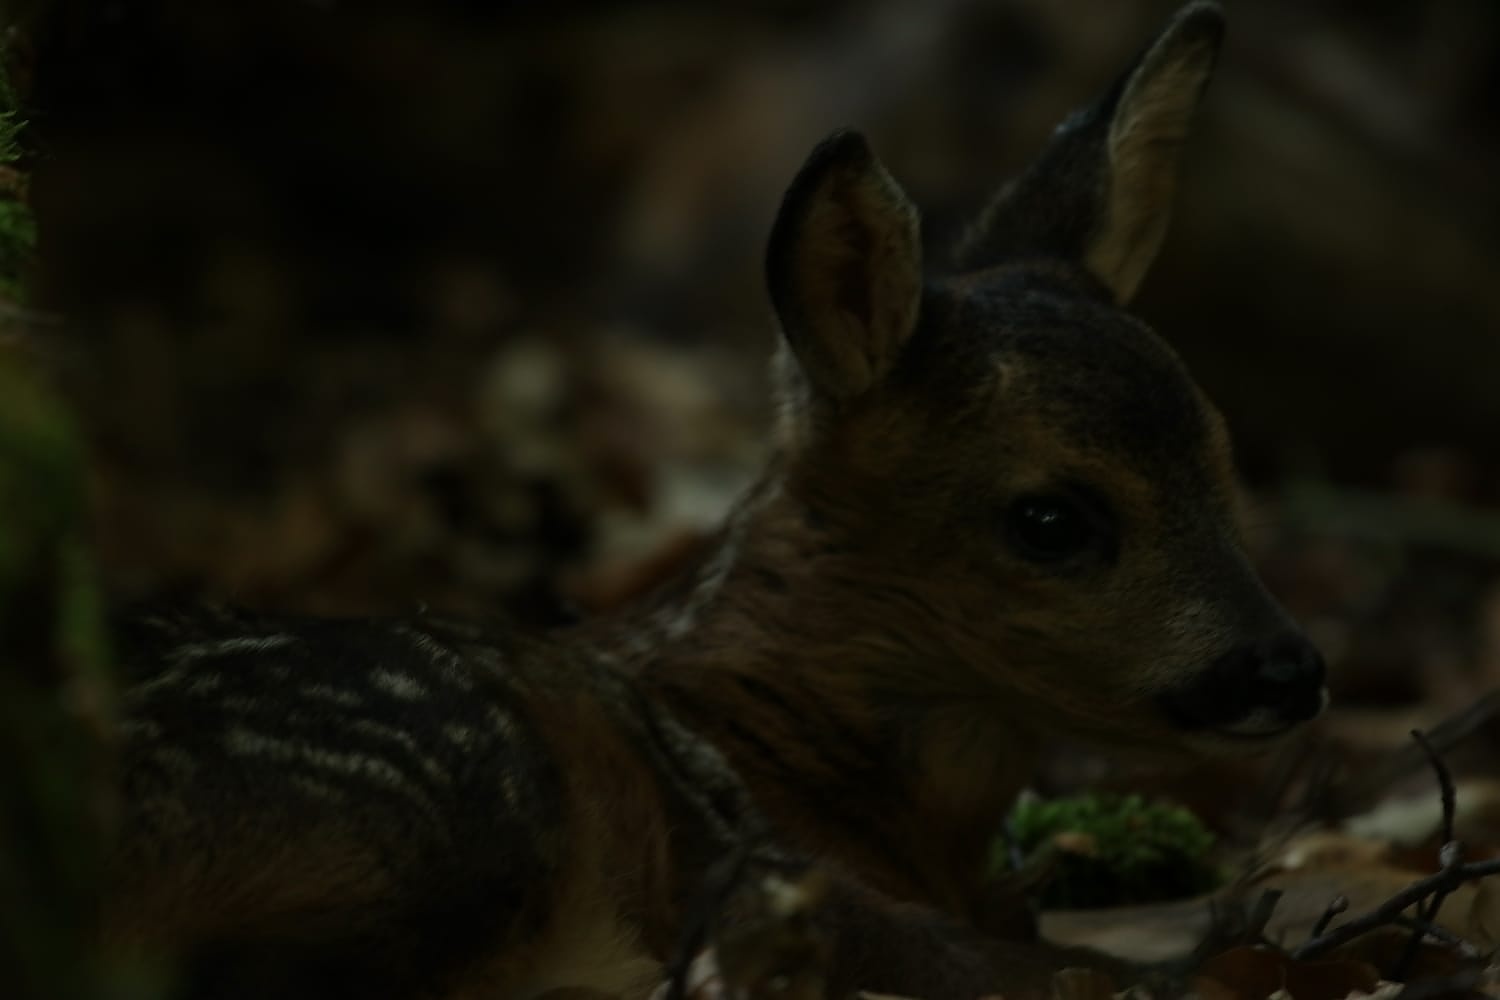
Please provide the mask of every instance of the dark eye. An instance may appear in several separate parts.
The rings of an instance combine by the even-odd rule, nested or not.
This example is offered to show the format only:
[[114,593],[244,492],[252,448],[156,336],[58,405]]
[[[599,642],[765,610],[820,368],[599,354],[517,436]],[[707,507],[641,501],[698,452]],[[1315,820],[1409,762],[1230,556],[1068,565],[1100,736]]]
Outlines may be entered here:
[[1029,560],[1041,563],[1061,562],[1079,554],[1096,540],[1097,534],[1093,520],[1070,498],[1052,495],[1021,496],[1009,509],[1006,520],[1010,541],[1019,554]]

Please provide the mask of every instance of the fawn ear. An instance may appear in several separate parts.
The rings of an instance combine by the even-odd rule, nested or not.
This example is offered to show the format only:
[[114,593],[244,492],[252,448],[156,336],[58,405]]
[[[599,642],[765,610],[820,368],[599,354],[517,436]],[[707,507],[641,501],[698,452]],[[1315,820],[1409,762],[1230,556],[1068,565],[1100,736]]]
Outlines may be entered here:
[[886,375],[916,324],[923,282],[918,212],[874,155],[862,134],[841,130],[826,138],[811,154],[787,192],[770,237],[767,258],[769,291],[787,342],[813,391],[836,402],[856,397]]
[[1217,2],[1193,2],[1182,8],[1131,68],[1096,105],[1071,117],[1058,129],[1047,149],[1020,179],[1000,194],[970,233],[959,255],[962,267],[987,267],[1006,257],[1027,254],[1065,257],[1084,264],[1123,303],[1133,296],[1160,247],[1167,228],[1180,156],[1193,117],[1213,69],[1222,39],[1224,18]]

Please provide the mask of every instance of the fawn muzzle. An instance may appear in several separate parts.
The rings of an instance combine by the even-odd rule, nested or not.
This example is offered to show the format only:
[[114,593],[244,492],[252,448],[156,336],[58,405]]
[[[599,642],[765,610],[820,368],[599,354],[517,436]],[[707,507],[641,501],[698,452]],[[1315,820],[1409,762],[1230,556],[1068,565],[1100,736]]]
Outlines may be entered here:
[[1209,730],[1232,736],[1257,737],[1274,735],[1300,722],[1316,718],[1327,702],[1323,656],[1300,631],[1289,628],[1270,637],[1242,642],[1221,655],[1187,685],[1162,697],[1163,708],[1179,727],[1191,730]]

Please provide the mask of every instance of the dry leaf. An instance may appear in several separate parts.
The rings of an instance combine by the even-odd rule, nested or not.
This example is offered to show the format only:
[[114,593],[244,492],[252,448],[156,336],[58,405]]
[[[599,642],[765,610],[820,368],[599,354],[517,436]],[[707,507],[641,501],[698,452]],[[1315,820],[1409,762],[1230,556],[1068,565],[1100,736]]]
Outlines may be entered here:
[[[1350,903],[1346,912],[1331,923],[1332,928],[1376,908],[1426,873],[1374,864],[1295,870],[1278,873],[1257,881],[1257,888],[1278,889],[1283,895],[1266,929],[1267,939],[1288,946],[1299,944],[1309,937],[1313,926],[1335,896],[1344,895]],[[1471,884],[1459,887],[1446,899],[1436,923],[1456,934],[1465,933],[1465,918],[1470,910],[1475,890]]]
[[[1279,994],[1289,994],[1297,1000],[1342,1000],[1352,992],[1372,992],[1381,980],[1377,971],[1367,963],[1348,960],[1298,962],[1281,953],[1262,948],[1241,947],[1232,949],[1210,959],[1200,968],[1197,980],[1213,980],[1240,1000],[1265,1000]],[[1215,997],[1225,995],[1214,990]]]
[[1080,968],[1066,968],[1054,974],[1051,981],[1050,993],[1052,1000],[1111,1000],[1115,992],[1115,985],[1113,979],[1105,973],[1096,970]]
[[[1440,799],[1428,790],[1417,794],[1387,800],[1364,814],[1349,819],[1343,825],[1346,831],[1358,837],[1408,846],[1421,845],[1438,836],[1442,826],[1442,809]],[[1455,782],[1456,812],[1456,838],[1472,845],[1495,840],[1500,829],[1500,783],[1490,778],[1466,778]]]
[[1274,867],[1289,870],[1363,864],[1376,864],[1382,862],[1389,853],[1389,846],[1382,842],[1335,831],[1315,831],[1299,837],[1287,844],[1272,863]]
[[1493,879],[1481,881],[1477,886],[1468,913],[1464,937],[1483,950],[1493,950],[1500,946],[1500,883]]
[[1055,944],[1086,948],[1138,963],[1166,962],[1184,958],[1191,954],[1210,929],[1212,910],[1207,898],[1186,901],[1092,910],[1047,911],[1041,914],[1039,925],[1042,938]]
[[[1376,929],[1337,949],[1332,956],[1340,959],[1366,963],[1379,968],[1390,969],[1395,960],[1406,951],[1413,933],[1410,929],[1392,926]],[[1467,959],[1450,947],[1429,939],[1420,946],[1406,970],[1406,977],[1409,983],[1449,977],[1472,965],[1472,960]]]

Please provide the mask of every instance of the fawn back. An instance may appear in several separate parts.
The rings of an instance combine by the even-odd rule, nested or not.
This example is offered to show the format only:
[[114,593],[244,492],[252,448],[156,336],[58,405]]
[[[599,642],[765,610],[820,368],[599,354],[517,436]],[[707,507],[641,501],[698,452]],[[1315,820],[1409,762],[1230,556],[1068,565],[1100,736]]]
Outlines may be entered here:
[[1215,752],[1264,746],[1323,707],[1322,660],[1257,581],[1240,544],[1232,464],[1223,421],[1161,339],[1123,310],[1163,239],[1180,148],[1218,52],[1223,20],[1214,3],[1186,6],[1103,99],[1064,123],[1034,165],[984,211],[947,271],[925,266],[918,213],[857,133],[837,132],[815,150],[789,189],[769,241],[767,282],[781,324],[779,453],[694,574],[623,619],[540,640],[427,620],[395,622],[160,621],[136,656],[143,674],[128,700],[125,818],[110,925],[120,941],[188,943],[198,958],[190,983],[199,995],[528,996],[562,985],[640,996],[673,950],[689,903],[713,861],[753,840],[761,856],[831,864],[841,887],[828,911],[859,935],[833,933],[828,987],[929,993],[932,967],[955,970],[943,997],[994,991],[997,968],[958,946],[944,919],[997,930],[984,870],[989,845],[1045,738],[1057,732],[1118,745]]

